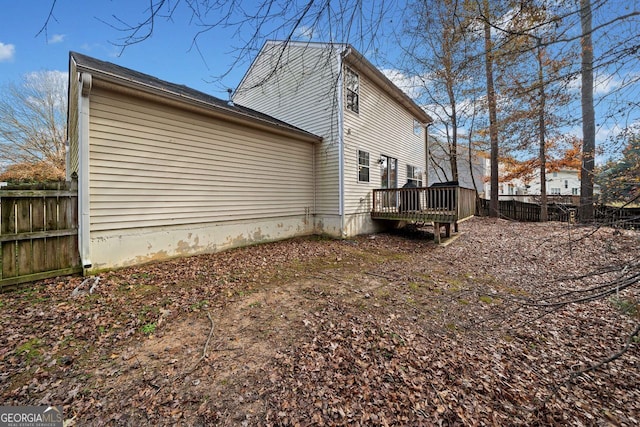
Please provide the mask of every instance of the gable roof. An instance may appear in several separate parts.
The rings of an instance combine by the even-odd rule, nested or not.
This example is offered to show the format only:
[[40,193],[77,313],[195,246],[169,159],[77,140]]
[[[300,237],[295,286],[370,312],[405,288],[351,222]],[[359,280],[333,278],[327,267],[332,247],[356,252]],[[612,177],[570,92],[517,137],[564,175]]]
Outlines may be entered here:
[[[366,76],[389,95],[403,106],[415,116],[420,121],[425,124],[433,122],[433,120],[419,105],[397,86],[376,67],[351,45],[347,43],[315,42],[308,41],[302,42],[294,41],[272,40],[267,40],[258,54],[258,57],[264,52],[277,46],[282,46],[282,50],[289,46],[293,46],[314,49],[328,49],[340,53],[342,60],[362,74]],[[241,80],[239,87],[243,84],[257,60],[257,56]]]
[[214,110],[230,116],[259,123],[277,129],[296,133],[302,136],[320,141],[320,137],[283,121],[249,108],[226,101],[183,85],[173,83],[124,67],[75,52],[70,52],[70,59],[75,62],[78,72],[88,72],[95,78],[100,78],[112,82],[134,87],[139,90],[150,92],[200,106],[210,110]]

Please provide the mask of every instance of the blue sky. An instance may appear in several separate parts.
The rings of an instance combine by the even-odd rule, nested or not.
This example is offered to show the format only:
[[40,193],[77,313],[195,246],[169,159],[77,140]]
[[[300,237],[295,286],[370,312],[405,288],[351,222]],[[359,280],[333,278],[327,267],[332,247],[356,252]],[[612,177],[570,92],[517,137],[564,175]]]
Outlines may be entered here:
[[[125,33],[109,26],[119,24],[114,15],[130,24],[139,22],[147,17],[148,0],[91,0],[80,3],[73,0],[22,0],[18,1],[0,0],[0,85],[10,81],[17,81],[26,73],[42,70],[66,71],[68,67],[68,51],[75,51],[149,74],[168,81],[185,85],[222,98],[228,97],[227,88],[235,88],[248,68],[258,48],[268,39],[283,39],[289,36],[290,22],[286,22],[297,12],[292,8],[284,12],[285,16],[280,17],[280,11],[268,10],[272,16],[256,38],[259,44],[252,44],[253,53],[242,53],[239,48],[246,46],[254,31],[255,20],[246,20],[244,24],[231,27],[220,26],[201,35],[199,42],[200,52],[191,48],[194,35],[203,28],[194,23],[186,2],[167,1],[171,5],[178,5],[171,21],[161,18],[157,20],[152,36],[140,44],[127,47],[124,51],[118,45]],[[403,4],[405,0],[391,0],[380,4],[364,2],[360,13],[374,15],[382,10],[387,18],[383,23],[384,28],[364,29],[365,34],[376,33],[376,48],[391,40],[384,34],[386,30],[396,26],[402,20],[392,18],[398,12],[391,4]],[[332,5],[333,22],[329,26],[333,34],[351,34],[353,39],[362,30],[361,23],[353,23],[346,19],[351,13],[340,9],[340,1]],[[292,38],[319,41],[329,41],[320,27],[313,29],[302,24]],[[239,3],[247,14],[265,14],[265,9],[260,9],[261,0],[244,0]],[[54,2],[54,19],[50,20],[47,31],[37,35],[43,26]],[[368,50],[371,44],[355,44],[375,64],[374,54]],[[214,11],[206,15],[207,22],[217,19],[221,13]],[[297,2],[298,12],[304,8],[306,2]],[[236,10],[235,17],[242,16],[242,11]],[[311,10],[309,15],[314,17],[318,10]],[[388,57],[389,50],[382,48],[383,54]],[[225,8],[233,2],[222,2]]]
[[46,70],[68,71],[68,51],[75,51],[156,76],[165,80],[186,85],[219,97],[227,97],[225,86],[234,87],[238,84],[248,65],[240,66],[222,80],[211,83],[218,76],[228,71],[233,63],[235,51],[232,44],[233,29],[223,29],[206,34],[201,41],[202,51],[206,58],[206,63],[195,50],[189,51],[196,28],[189,25],[187,15],[176,15],[173,22],[160,20],[151,38],[140,44],[128,47],[121,54],[121,48],[115,45],[124,34],[99,20],[115,23],[111,15],[115,14],[134,23],[141,18],[148,2],[126,0],[94,1],[84,1],[58,0],[46,35],[42,33],[36,37],[46,20],[52,3],[48,0],[32,0],[6,1],[2,3],[2,13],[0,17],[0,85],[19,81],[22,75],[33,71]]
[[[228,28],[220,27],[203,35],[199,40],[202,55],[191,48],[193,37],[200,28],[190,20],[190,14],[183,1],[172,20],[159,19],[150,38],[142,43],[128,47],[123,51],[117,44],[125,34],[100,20],[116,24],[113,14],[133,24],[147,16],[148,0],[92,0],[81,2],[70,0],[56,0],[54,13],[45,33],[37,35],[45,23],[54,0],[0,0],[0,86],[10,82],[18,82],[25,73],[43,70],[68,71],[68,51],[75,51],[194,88],[221,98],[227,98],[227,88],[235,88],[244,74],[253,58],[252,53],[239,58],[240,63],[233,63],[252,32],[250,26]],[[389,0],[381,3],[363,2],[363,8],[383,8],[387,17],[383,25],[376,29],[376,46],[357,46],[375,65],[379,57],[386,68],[393,68],[399,48],[389,48],[394,42],[393,32],[401,22],[402,8],[392,9],[394,4],[402,4],[405,0]],[[633,76],[635,80],[639,74],[637,61],[632,61],[624,68],[611,75],[605,70],[597,80],[596,97],[619,87],[627,76]],[[603,143],[606,137],[617,132],[621,126],[630,122],[629,116],[618,116],[611,118],[598,118],[598,141]],[[639,0],[624,3],[613,0],[597,13],[602,15],[627,13],[630,7],[636,11]],[[331,23],[332,33],[358,35],[359,28],[351,28],[351,22],[341,23],[335,18]],[[605,34],[628,33],[638,27],[622,25],[608,28]],[[262,42],[269,38],[283,38],[286,34],[270,33],[269,27],[256,38]],[[625,97],[637,103],[638,87],[634,84],[627,89]],[[241,3],[254,14],[259,0],[246,0]],[[412,82],[413,76],[399,76],[392,79],[400,84]],[[326,41],[320,29],[313,29],[313,40]],[[581,129],[577,126],[569,132],[581,136]],[[337,10],[334,15],[343,17],[346,12]],[[229,74],[221,79],[216,78],[230,70]],[[598,103],[600,110],[607,103]],[[369,16],[363,9],[362,16]]]

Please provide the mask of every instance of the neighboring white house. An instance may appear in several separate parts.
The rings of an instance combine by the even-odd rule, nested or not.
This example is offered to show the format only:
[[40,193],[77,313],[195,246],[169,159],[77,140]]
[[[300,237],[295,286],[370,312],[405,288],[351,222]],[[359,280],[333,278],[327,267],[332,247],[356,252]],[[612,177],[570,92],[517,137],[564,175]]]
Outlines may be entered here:
[[[499,180],[499,196],[500,200],[507,200],[514,199],[526,202],[537,202],[541,193],[540,175],[539,170],[535,170],[530,177],[524,179],[520,178],[512,179],[507,181]],[[564,169],[553,171],[546,171],[546,193],[550,196],[569,196],[580,196],[580,179],[578,169]],[[490,194],[490,183],[487,181],[485,190],[486,194]],[[503,163],[499,165],[500,176],[505,172]]]
[[432,119],[411,99],[350,45],[345,44],[269,41],[264,45],[241,82],[233,97],[234,102],[270,115],[323,138],[322,142],[315,145],[316,202],[315,225],[317,232],[341,237],[378,231],[385,225],[371,220],[372,190],[380,188],[398,188],[411,181],[421,186],[426,184],[426,126]]

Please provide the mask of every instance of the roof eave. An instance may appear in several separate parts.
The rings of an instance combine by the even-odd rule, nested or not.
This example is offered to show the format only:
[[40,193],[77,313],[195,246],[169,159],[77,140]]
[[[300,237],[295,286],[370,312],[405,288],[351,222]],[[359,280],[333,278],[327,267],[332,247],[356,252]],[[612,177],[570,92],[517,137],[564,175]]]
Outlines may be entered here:
[[357,69],[371,79],[402,105],[410,111],[421,121],[425,124],[429,124],[433,122],[432,118],[405,93],[392,82],[376,67],[354,48],[350,46],[344,50],[343,57],[347,63]]

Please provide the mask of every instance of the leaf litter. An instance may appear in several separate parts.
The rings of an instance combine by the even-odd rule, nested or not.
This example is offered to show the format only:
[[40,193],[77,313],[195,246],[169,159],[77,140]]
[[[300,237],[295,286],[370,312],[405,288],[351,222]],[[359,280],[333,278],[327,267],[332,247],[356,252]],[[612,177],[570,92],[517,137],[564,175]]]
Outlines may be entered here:
[[640,256],[640,232],[572,227],[562,223],[528,224],[477,218],[462,224],[459,239],[445,247],[432,244],[428,231],[417,230],[339,240],[314,237],[290,240],[101,273],[92,292],[77,292],[84,278],[71,277],[45,281],[25,290],[1,295],[0,395],[5,405],[63,404],[68,425],[607,425],[633,425],[640,422],[639,355],[637,340],[632,340],[625,355],[592,371],[587,370],[623,348],[639,319],[637,282],[609,298],[552,308],[543,304],[568,291],[578,292],[634,272]]

